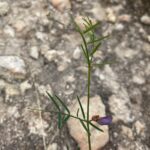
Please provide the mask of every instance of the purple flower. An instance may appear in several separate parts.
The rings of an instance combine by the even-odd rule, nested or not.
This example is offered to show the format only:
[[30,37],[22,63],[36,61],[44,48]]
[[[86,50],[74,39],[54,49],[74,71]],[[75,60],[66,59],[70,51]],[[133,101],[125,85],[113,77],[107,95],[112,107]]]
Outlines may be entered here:
[[106,116],[104,117],[100,117],[98,121],[97,119],[97,123],[101,125],[110,125],[112,122],[112,117],[110,116]]

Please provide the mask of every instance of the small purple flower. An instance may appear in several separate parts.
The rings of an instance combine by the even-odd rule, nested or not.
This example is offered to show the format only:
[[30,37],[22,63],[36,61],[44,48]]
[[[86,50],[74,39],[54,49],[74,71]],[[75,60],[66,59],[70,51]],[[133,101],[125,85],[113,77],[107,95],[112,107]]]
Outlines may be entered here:
[[98,121],[97,119],[97,123],[101,125],[110,125],[112,122],[112,117],[110,116],[106,116],[104,117],[100,117]]

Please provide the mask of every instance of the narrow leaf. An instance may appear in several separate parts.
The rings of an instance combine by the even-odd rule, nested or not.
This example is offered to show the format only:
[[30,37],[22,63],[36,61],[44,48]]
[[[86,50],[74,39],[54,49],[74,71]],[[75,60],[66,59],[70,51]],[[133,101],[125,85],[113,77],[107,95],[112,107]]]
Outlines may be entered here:
[[90,41],[86,44],[90,44],[94,43],[99,42],[109,37],[109,35],[105,36],[104,36],[100,38],[96,39],[92,41]]
[[78,117],[79,111],[79,107],[76,114],[77,118]]
[[101,44],[101,42],[97,44],[93,50],[90,55],[93,56],[93,55],[98,49]]
[[70,117],[70,115],[65,115],[63,120],[63,124],[65,124],[68,120]]
[[102,132],[105,132],[103,130],[99,128],[91,122],[88,123],[96,129]]
[[83,121],[80,119],[79,119],[81,124],[87,133],[90,134],[90,133],[87,128]]
[[87,29],[83,31],[84,34],[96,28],[97,25],[98,27],[99,23],[98,21],[97,23],[96,23],[93,25],[92,25]]
[[93,64],[94,66],[102,68],[103,67],[107,64],[112,64],[116,62],[117,61],[103,61],[105,62]]
[[58,112],[58,128],[61,129],[62,125],[62,116],[61,112]]
[[46,90],[46,92],[51,100],[52,100],[55,105],[59,111],[60,111],[60,110],[59,106],[55,100],[51,95],[52,94],[49,94]]
[[69,114],[70,114],[70,111],[62,100],[56,95],[55,96],[59,101]]
[[82,106],[81,102],[78,96],[77,95],[77,99],[80,106],[83,117],[85,120],[85,115],[84,110]]

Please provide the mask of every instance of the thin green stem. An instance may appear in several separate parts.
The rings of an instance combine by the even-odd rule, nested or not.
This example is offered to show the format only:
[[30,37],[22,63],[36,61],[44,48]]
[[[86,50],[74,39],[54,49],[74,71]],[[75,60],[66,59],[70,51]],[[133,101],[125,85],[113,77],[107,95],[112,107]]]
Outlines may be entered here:
[[88,133],[88,138],[89,150],[93,149],[91,148],[91,144],[90,131],[89,117],[90,105],[90,88],[91,74],[91,62],[89,62],[88,65],[88,89],[87,93],[88,91],[87,102],[87,128],[89,132]]

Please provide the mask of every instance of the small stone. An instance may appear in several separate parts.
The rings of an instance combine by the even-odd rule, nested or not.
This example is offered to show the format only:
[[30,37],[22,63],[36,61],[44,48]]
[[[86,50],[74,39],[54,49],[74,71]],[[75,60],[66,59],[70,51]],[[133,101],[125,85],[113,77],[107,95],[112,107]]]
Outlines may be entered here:
[[22,20],[18,20],[14,22],[16,23],[13,24],[13,26],[16,30],[18,32],[24,31],[23,30],[26,26],[25,22]]
[[37,47],[36,46],[32,46],[34,47],[31,47],[30,52],[30,56],[34,59],[38,59],[39,57],[39,52]]
[[131,20],[131,16],[127,14],[122,14],[124,15],[120,15],[118,18],[119,21],[124,22],[128,22],[128,24]]
[[[88,149],[87,134],[84,130],[79,120],[73,119],[71,117],[67,123],[68,123],[69,130],[72,137],[77,141],[79,145],[81,150],[86,150]],[[109,140],[108,127],[109,126],[100,126],[96,123],[92,122],[97,126],[99,127],[105,132],[101,132],[92,127],[91,128],[91,141],[92,149],[95,150],[102,148]],[[95,97],[90,98],[90,118],[95,115],[106,116],[105,109],[105,107],[101,100],[99,96],[95,96]],[[73,115],[76,115],[77,109],[79,108],[79,104],[78,104],[77,100],[74,100],[71,106],[69,107]],[[86,115],[87,101],[87,97],[83,97],[80,99],[84,110]],[[78,116],[82,118],[82,115],[80,111]]]
[[134,138],[132,130],[128,127],[124,126],[120,127],[122,128],[122,134],[126,136],[132,140],[134,139]]
[[60,11],[64,11],[70,9],[71,7],[71,5],[70,0],[50,0],[50,1],[54,7]]
[[52,144],[48,146],[47,150],[57,150],[58,146],[57,143],[52,143]]
[[122,31],[124,29],[124,25],[120,23],[119,23],[115,25],[115,30]]
[[20,89],[22,94],[24,95],[26,91],[32,88],[32,86],[29,82],[28,80],[25,81],[20,84]]
[[145,53],[150,56],[150,44],[148,43],[144,43],[142,48]]
[[6,27],[5,25],[4,32],[5,34],[11,37],[14,37],[15,36],[15,32],[13,28],[12,27],[7,25]]
[[150,16],[146,15],[144,15],[141,17],[141,21],[143,24],[150,25]]
[[4,16],[4,15],[8,14],[8,13],[10,9],[9,4],[6,2],[0,2],[0,16]]
[[112,120],[116,121],[121,120],[125,122],[126,123],[132,122],[134,118],[131,117],[131,109],[130,111],[128,104],[127,106],[127,101],[125,100],[127,98],[123,97],[126,98],[124,99],[118,96],[114,95],[113,95],[109,97],[109,100],[108,104],[109,102],[110,111],[114,114],[113,118],[115,118]]
[[5,81],[0,79],[0,91],[4,89],[6,85]]
[[150,35],[148,35],[147,38],[150,43]]
[[93,3],[93,9],[92,7],[91,12],[97,20],[102,21],[104,21],[106,17],[105,9],[99,4],[101,3]]
[[134,125],[136,130],[136,133],[139,135],[144,132],[145,128],[146,128],[144,123],[140,122],[141,121],[136,121]]
[[47,92],[51,94],[53,93],[52,90],[51,86],[49,84],[45,85],[47,86],[41,85],[36,84],[36,86],[38,89],[39,93],[43,96],[48,97],[47,93],[45,92]]
[[16,85],[10,84],[6,84],[5,91],[5,99],[6,101],[10,101],[10,98],[14,97],[12,96],[16,96],[20,95],[20,91],[18,86]]
[[73,54],[73,58],[77,60],[78,59],[80,58],[81,54],[81,50],[78,46],[74,51]]
[[113,23],[117,22],[116,21],[116,17],[114,12],[113,9],[109,8],[106,9],[107,16],[107,20]]
[[0,56],[0,76],[1,74],[4,78],[9,80],[10,79],[24,79],[26,74],[26,70],[25,67],[26,69],[25,63],[22,59],[17,56]]
[[133,82],[140,85],[144,84],[146,82],[144,77],[143,77],[139,75],[134,75],[133,78]]

